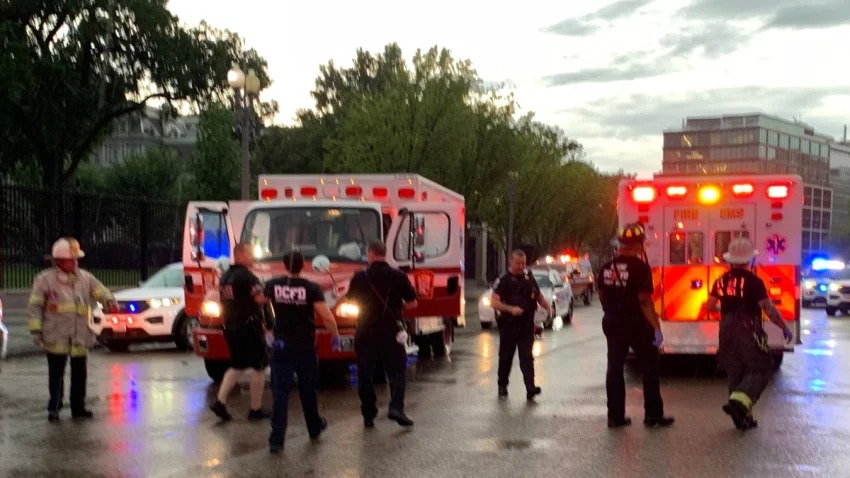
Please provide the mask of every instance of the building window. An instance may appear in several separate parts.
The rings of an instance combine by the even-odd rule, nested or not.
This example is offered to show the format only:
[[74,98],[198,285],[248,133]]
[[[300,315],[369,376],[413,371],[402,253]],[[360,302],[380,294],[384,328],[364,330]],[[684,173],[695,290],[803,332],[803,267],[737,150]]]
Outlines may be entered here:
[[810,228],[811,226],[811,209],[807,208],[803,209],[802,219],[803,227],[806,228]]
[[822,207],[822,189],[818,188],[814,188],[816,189],[813,189],[812,200],[812,206],[816,208],[818,208]]
[[831,213],[828,211],[824,211],[822,214],[822,229],[827,230],[831,229]]
[[811,227],[814,229],[821,229],[821,211],[817,210],[812,210],[811,213]]
[[779,137],[779,147],[784,149],[788,149],[789,147],[789,139],[788,135],[782,133]]
[[824,190],[823,193],[823,203],[822,207],[825,209],[832,209],[832,198],[833,192],[830,190]]
[[790,149],[794,150],[798,150],[800,147],[800,138],[792,136],[791,138],[790,136]]
[[821,239],[821,234],[818,232],[813,231],[811,234],[811,249],[817,250],[820,249]]
[[801,139],[801,144],[799,150],[805,153],[808,153],[810,148],[810,141],[808,140],[803,139],[802,141]]
[[759,129],[759,143],[762,144],[766,144],[767,142],[767,130],[763,129]]
[[810,232],[808,231],[803,231],[802,236],[802,249],[806,250],[810,249],[811,243],[810,236]]
[[768,144],[771,146],[778,146],[778,133],[773,131],[769,131],[768,136]]
[[804,188],[804,206],[811,206],[812,202],[812,188],[808,186]]

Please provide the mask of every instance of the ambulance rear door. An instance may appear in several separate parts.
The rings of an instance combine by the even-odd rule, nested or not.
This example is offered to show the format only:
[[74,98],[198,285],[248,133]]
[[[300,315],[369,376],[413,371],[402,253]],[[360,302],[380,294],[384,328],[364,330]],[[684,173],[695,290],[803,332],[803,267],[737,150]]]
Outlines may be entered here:
[[663,320],[683,322],[699,320],[704,318],[709,283],[708,262],[710,258],[706,245],[710,232],[708,212],[705,208],[682,201],[682,204],[671,204],[664,207],[664,235],[662,285],[663,294],[662,305],[662,316]]

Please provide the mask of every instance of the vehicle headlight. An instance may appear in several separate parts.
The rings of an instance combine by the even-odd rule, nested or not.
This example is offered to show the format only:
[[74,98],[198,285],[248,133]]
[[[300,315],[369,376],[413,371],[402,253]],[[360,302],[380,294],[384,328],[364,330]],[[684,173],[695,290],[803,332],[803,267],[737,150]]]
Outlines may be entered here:
[[807,280],[805,281],[804,282],[804,287],[807,289],[811,289],[815,288],[817,284],[815,281]]
[[481,300],[482,305],[483,305],[486,307],[490,307],[491,305],[491,301],[490,297],[483,297]]
[[167,307],[178,304],[179,302],[179,298],[157,298],[148,300],[149,307],[156,309],[156,308]]
[[219,318],[221,315],[221,307],[219,303],[212,301],[207,300],[202,303],[201,309],[201,313],[205,316],[211,318]]
[[358,305],[351,302],[341,302],[336,308],[336,316],[343,318],[356,319],[359,315],[360,310]]
[[829,285],[829,290],[832,291],[839,291],[841,288],[840,284],[832,283],[830,284]]

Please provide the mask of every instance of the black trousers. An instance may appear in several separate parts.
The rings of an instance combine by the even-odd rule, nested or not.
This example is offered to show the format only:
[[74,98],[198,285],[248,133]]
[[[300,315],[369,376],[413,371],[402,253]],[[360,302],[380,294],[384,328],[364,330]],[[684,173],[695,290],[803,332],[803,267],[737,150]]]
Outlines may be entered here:
[[[62,404],[64,393],[64,382],[65,370],[69,355],[47,353],[48,371],[49,378],[48,382],[50,398],[47,407],[48,411],[58,412]],[[71,381],[70,394],[72,411],[85,411],[86,386],[87,378],[87,357],[70,357],[71,369]]]
[[388,409],[403,412],[406,387],[406,351],[404,346],[396,342],[394,335],[384,334],[380,337],[366,337],[359,335],[355,337],[355,349],[358,371],[358,392],[361,403],[361,413],[366,418],[373,418],[377,416],[377,399],[374,386],[375,371],[378,360],[383,363],[389,385],[391,398]]
[[[730,398],[738,399],[749,407],[755,404],[768,384],[774,369],[773,360],[769,352],[759,348],[754,332],[753,320],[762,320],[757,318],[737,317],[733,314],[721,315],[718,357],[718,363],[727,373]],[[745,399],[740,394],[746,395]],[[751,403],[746,403],[748,398]]]
[[617,323],[617,319],[610,319],[606,317],[603,321],[603,331],[607,339],[608,359],[606,378],[606,383],[608,414],[608,419],[619,420],[625,418],[625,390],[624,367],[629,348],[634,349],[642,368],[645,418],[663,417],[663,403],[660,391],[659,360],[659,349],[653,345],[654,335],[653,331],[647,327]]
[[498,387],[507,387],[512,366],[514,354],[518,351],[520,367],[527,391],[535,387],[534,359],[532,353],[535,329],[533,319],[518,317],[498,317],[497,322],[500,339],[499,348]]
[[288,400],[294,377],[296,374],[300,400],[308,431],[311,436],[317,436],[321,431],[321,418],[318,411],[317,395],[318,361],[315,349],[311,347],[291,347],[279,340],[272,346],[271,373],[271,384],[273,399],[273,408],[271,422],[271,430],[269,441],[270,445],[283,445],[288,421]]

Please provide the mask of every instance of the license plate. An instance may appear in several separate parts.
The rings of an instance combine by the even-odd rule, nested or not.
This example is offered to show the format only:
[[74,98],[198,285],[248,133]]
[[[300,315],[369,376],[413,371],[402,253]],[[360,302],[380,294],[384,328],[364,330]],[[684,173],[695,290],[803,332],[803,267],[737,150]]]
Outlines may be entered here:
[[341,351],[345,352],[354,350],[354,337],[348,336],[341,336],[340,339],[341,347]]
[[127,327],[125,323],[119,323],[117,324],[113,324],[112,329],[114,333],[126,333],[127,329]]

